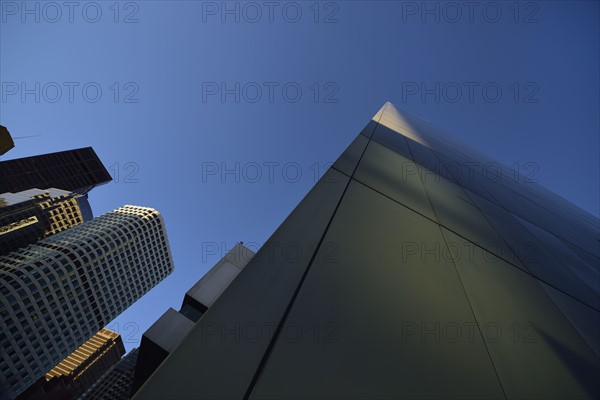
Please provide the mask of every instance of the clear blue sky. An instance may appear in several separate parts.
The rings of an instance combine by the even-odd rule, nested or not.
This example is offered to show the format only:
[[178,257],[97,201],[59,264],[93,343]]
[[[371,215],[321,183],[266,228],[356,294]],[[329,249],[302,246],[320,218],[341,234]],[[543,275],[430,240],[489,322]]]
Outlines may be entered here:
[[[42,135],[16,141],[17,147],[3,158],[9,159],[91,145],[118,181],[93,190],[89,198],[96,216],[126,204],[156,207],[165,217],[176,271],[109,325],[123,334],[128,349],[137,346],[142,334],[169,306],[179,309],[185,291],[240,239],[255,248],[266,240],[315,182],[316,178],[344,149],[386,100],[425,118],[461,140],[509,165],[535,163],[538,182],[593,214],[599,215],[599,2],[593,1],[474,2],[472,10],[462,3],[428,2],[426,10],[422,2],[368,1],[314,2],[228,2],[226,11],[220,2],[166,1],[107,2],[78,2],[66,7],[62,2],[0,2],[0,31],[0,123],[8,127],[13,136]],[[221,177],[223,167],[241,173],[238,183],[234,172]],[[222,99],[221,83],[230,91]]]

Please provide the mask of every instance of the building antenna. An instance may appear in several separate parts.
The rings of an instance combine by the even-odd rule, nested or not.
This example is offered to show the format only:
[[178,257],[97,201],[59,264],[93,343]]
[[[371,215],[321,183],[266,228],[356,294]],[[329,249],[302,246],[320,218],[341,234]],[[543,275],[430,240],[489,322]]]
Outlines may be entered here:
[[29,138],[43,136],[41,135],[28,135],[30,136],[25,136],[15,137],[12,139],[20,139]]

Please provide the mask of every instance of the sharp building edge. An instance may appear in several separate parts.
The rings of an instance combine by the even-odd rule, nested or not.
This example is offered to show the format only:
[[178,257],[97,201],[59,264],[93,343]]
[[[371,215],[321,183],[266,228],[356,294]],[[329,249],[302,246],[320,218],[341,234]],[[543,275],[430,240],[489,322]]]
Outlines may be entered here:
[[[600,373],[600,311],[599,220],[523,175],[460,143],[428,122],[386,103],[218,298],[205,312],[132,398],[136,399],[321,398],[599,398],[597,380]],[[293,255],[280,251],[287,242],[302,250]]]

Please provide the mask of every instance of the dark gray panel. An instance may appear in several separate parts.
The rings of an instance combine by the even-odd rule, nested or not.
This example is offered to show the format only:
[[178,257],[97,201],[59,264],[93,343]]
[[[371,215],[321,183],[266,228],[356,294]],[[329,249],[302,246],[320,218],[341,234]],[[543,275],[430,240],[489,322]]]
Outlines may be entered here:
[[363,183],[433,220],[435,217],[421,181],[416,164],[391,150],[371,140],[355,173],[354,178]]
[[552,255],[544,245],[521,224],[517,220],[513,215],[506,211],[477,196],[471,194],[470,197],[512,249],[522,262],[529,272],[541,280],[574,297],[596,309],[600,308],[600,298],[568,268],[563,265],[559,259]]
[[422,180],[438,220],[440,224],[513,264],[525,270],[525,268],[512,250],[490,224],[461,188],[457,185],[437,175],[422,174]]
[[561,238],[576,244],[596,256],[600,255],[600,247],[594,235],[594,231],[588,227],[579,223],[573,218],[568,218],[561,214],[552,212],[543,206],[504,187],[497,185],[487,184],[490,192],[503,208],[507,209],[514,214],[540,227],[553,233]]
[[503,394],[481,337],[473,334],[470,340],[466,334],[455,341],[453,329],[476,325],[454,266],[442,257],[439,247],[434,253],[420,250],[434,249],[444,243],[438,225],[352,180],[323,242],[333,243],[335,251],[322,247],[309,272],[262,374],[250,398],[313,398],[502,398]]
[[367,125],[360,133],[362,135],[363,135],[368,138],[371,138],[375,129],[377,125],[377,123],[375,120],[371,120]]
[[448,178],[445,168],[438,158],[434,154],[429,148],[419,143],[409,139],[406,140],[409,147],[414,162],[423,167],[419,170],[425,175],[432,176],[435,174]]
[[333,167],[347,175],[351,177],[369,141],[369,139],[361,134],[359,134],[350,145],[344,152],[336,161],[333,165]]
[[519,222],[540,241],[549,254],[557,259],[563,265],[567,268],[585,285],[598,297],[600,294],[600,272],[595,268],[569,249],[561,240],[552,234],[518,217],[516,217]]
[[[539,282],[530,275],[500,260],[490,263],[484,251],[477,251],[472,254],[456,254],[455,263],[504,389],[509,398],[597,398],[600,394],[596,380],[600,373],[600,361],[542,288]],[[448,242],[461,240],[454,233],[442,228]]]
[[495,199],[485,188],[486,184],[482,176],[481,170],[475,165],[482,164],[476,161],[464,158],[457,158],[449,156],[447,153],[442,153],[436,150],[432,151],[442,163],[446,169],[445,177],[452,181],[456,182],[464,189],[474,192],[492,202],[496,203]]
[[547,285],[542,283],[542,286],[562,312],[569,320],[581,336],[595,353],[600,358],[600,312],[596,311],[589,307],[568,296]]
[[180,344],[182,340],[194,326],[194,322],[189,319],[185,316],[171,308],[169,308],[143,335],[141,341],[131,390],[135,393],[139,388],[158,367],[167,356],[171,352]]
[[565,246],[566,246],[572,251],[578,255],[583,259],[596,270],[600,271],[600,258],[596,257],[577,246],[572,243],[566,242],[568,241],[561,240]]
[[211,398],[242,398],[248,388],[266,350],[273,332],[283,315],[301,279],[349,180],[345,175],[330,169],[302,201],[204,315],[175,351],[171,354],[138,393],[135,399]]
[[172,308],[169,308],[143,335],[150,341],[154,343],[159,347],[167,352],[172,352],[194,325],[192,321]]

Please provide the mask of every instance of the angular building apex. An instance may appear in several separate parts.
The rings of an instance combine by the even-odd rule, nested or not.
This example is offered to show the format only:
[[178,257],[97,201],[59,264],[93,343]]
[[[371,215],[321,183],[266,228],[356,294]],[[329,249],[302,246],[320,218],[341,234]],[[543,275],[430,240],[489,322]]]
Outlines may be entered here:
[[[427,122],[386,103],[257,253],[253,259],[197,321],[176,348],[165,357],[132,399],[302,398],[600,398],[597,377],[600,373],[600,289],[598,285],[598,220],[540,186],[523,180],[507,167],[461,144]],[[282,252],[272,252],[271,244],[292,243],[302,250],[294,259]],[[490,179],[485,168],[492,161],[503,179]]]
[[390,106],[391,104],[388,100],[378,111],[372,118],[373,121],[378,122],[381,117],[385,111],[389,104]]

